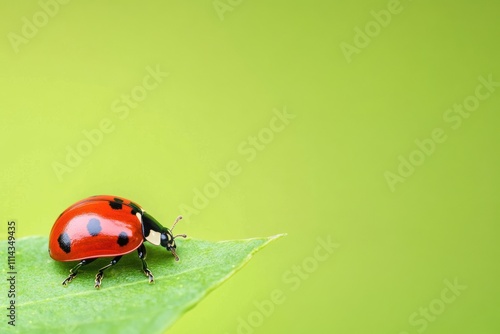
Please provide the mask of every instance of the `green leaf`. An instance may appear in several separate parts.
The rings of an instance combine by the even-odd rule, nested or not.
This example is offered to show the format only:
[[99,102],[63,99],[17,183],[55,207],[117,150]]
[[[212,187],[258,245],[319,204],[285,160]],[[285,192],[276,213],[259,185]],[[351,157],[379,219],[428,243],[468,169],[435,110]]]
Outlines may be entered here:
[[[148,245],[148,265],[155,276],[155,284],[150,284],[141,269],[141,264],[136,252],[125,256],[117,265],[105,271],[101,289],[94,289],[94,278],[99,268],[109,263],[109,259],[101,259],[81,268],[76,278],[65,288],[61,284],[76,263],[63,263],[52,260],[48,254],[47,237],[31,237],[19,239],[16,243],[15,284],[16,332],[45,333],[69,333],[76,334],[101,332],[110,333],[136,333],[141,332],[160,333],[169,327],[185,312],[196,305],[208,293],[230,277],[246,263],[254,253],[282,235],[272,237],[214,242],[192,239],[176,240],[180,262],[175,262],[171,254],[162,248]],[[8,242],[2,241],[0,245],[0,258],[3,263],[1,281],[2,318],[1,333],[7,325],[8,318],[4,315],[10,302],[7,293],[9,289],[7,261]]]

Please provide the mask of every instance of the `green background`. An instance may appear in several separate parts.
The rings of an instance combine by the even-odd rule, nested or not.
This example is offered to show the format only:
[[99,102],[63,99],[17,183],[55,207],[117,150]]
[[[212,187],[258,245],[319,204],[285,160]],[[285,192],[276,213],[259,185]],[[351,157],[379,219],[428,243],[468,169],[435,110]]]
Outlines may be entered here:
[[[456,129],[443,118],[454,105],[472,101],[481,76],[500,82],[499,6],[492,1],[463,2],[400,1],[397,14],[383,15],[393,5],[385,1],[343,2],[317,1],[223,1],[226,11],[219,14],[210,0],[191,3],[176,1],[73,1],[52,9],[53,15],[45,23],[38,2],[0,3],[0,130],[1,150],[0,237],[6,239],[8,218],[18,221],[17,236],[47,235],[60,212],[78,199],[97,194],[114,194],[135,200],[167,227],[188,206],[194,207],[195,194],[212,182],[211,173],[224,171],[229,161],[237,161],[241,170],[213,195],[204,207],[186,217],[175,230],[197,238],[219,240],[285,233],[289,235],[260,252],[250,264],[177,322],[168,333],[499,333],[498,236],[500,87],[494,88]],[[150,67],[170,74],[122,119],[111,105],[141,85]],[[68,150],[86,146],[84,131],[96,130],[105,118],[113,125],[79,162],[58,178],[53,164],[66,164]],[[417,159],[419,165],[391,188],[384,173],[397,173],[401,157]],[[270,140],[268,128],[276,110],[285,110],[296,117]],[[425,155],[417,153],[416,139],[427,143],[435,127],[443,130],[446,137]],[[318,262],[314,257],[319,237],[339,244],[332,254]],[[23,26],[35,16],[42,24],[22,43],[13,48],[12,35],[22,36]],[[238,147],[251,148],[250,138],[260,135],[267,140],[250,162]],[[260,313],[256,307],[278,290],[283,292],[284,302]],[[450,303],[451,294],[446,283],[456,280],[463,288]],[[346,58],[340,46],[358,42],[358,52]],[[371,37],[359,37],[357,31],[369,28]],[[255,324],[242,329],[241,321]]]

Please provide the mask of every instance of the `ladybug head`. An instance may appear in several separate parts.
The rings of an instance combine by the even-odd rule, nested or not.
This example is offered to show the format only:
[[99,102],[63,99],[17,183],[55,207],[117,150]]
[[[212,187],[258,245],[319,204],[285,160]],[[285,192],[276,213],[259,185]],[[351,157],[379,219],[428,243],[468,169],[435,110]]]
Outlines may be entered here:
[[161,246],[166,248],[166,250],[171,252],[174,257],[176,261],[179,261],[179,258],[176,253],[175,250],[176,249],[175,238],[180,237],[186,238],[188,236],[184,234],[175,235],[175,237],[172,233],[173,230],[178,221],[182,219],[182,216],[179,216],[175,221],[171,229],[165,228],[162,229],[160,242]]
[[183,234],[173,236],[172,232],[178,221],[182,219],[181,215],[176,219],[171,229],[164,227],[150,215],[146,212],[143,212],[142,216],[141,214],[144,239],[155,245],[160,245],[166,248],[166,250],[171,252],[177,262],[179,259],[175,251],[176,247],[175,238],[180,237],[186,238],[187,236]]

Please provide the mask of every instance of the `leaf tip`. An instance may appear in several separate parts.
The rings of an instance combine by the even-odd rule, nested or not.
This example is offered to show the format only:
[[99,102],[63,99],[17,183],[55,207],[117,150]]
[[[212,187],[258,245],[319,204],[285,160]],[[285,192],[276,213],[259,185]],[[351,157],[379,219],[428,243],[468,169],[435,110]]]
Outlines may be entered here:
[[287,236],[287,233],[281,233],[279,234],[275,234],[277,235],[270,236],[264,239],[267,241],[263,244],[265,245],[269,244],[269,243],[281,238]]
[[278,234],[271,236],[268,238],[270,241],[279,239],[280,238],[284,237],[288,235],[287,233],[282,233]]

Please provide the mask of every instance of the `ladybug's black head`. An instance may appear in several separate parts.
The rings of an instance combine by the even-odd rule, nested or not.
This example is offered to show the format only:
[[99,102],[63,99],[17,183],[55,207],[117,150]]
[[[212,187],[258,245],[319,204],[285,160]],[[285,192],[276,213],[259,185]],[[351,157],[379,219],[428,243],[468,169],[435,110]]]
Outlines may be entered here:
[[148,241],[156,245],[160,245],[166,248],[166,250],[171,252],[177,262],[179,259],[175,251],[176,247],[175,238],[180,237],[186,238],[187,236],[183,234],[173,236],[172,232],[178,221],[182,219],[182,216],[179,216],[175,221],[171,229],[162,226],[151,216],[145,212],[144,212],[142,216],[144,238]]
[[160,243],[162,247],[165,247],[167,251],[170,251],[174,257],[176,261],[179,261],[179,258],[176,253],[175,250],[176,249],[175,238],[180,237],[186,238],[188,236],[184,234],[176,235],[174,236],[172,233],[173,230],[178,221],[182,219],[182,216],[179,216],[175,221],[171,229],[165,228],[162,230]]

